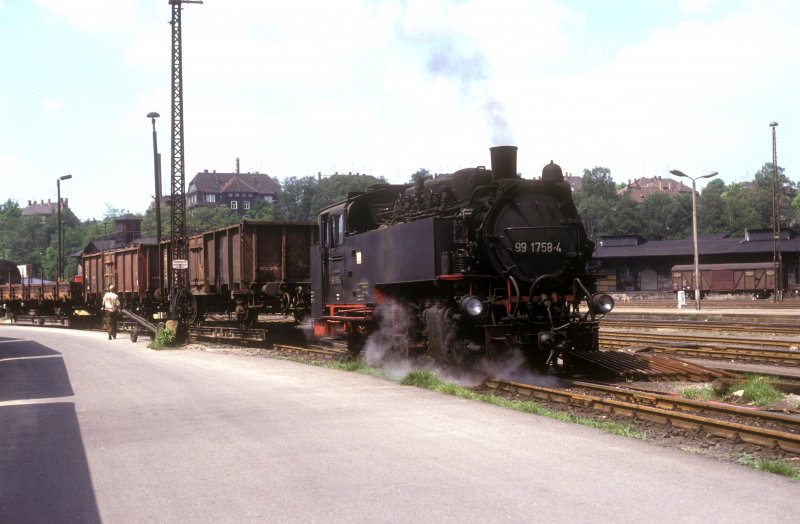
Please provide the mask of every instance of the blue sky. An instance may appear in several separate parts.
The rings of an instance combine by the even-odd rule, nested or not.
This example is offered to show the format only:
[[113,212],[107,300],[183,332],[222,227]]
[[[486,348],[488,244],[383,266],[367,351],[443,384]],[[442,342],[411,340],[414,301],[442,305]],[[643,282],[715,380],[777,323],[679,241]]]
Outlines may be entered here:
[[[749,179],[772,155],[770,122],[778,121],[778,162],[796,182],[800,157],[800,2],[789,0],[493,0],[323,1],[207,0],[202,5],[186,4],[183,15],[186,182],[201,170],[233,171],[238,157],[242,172],[263,172],[277,178],[353,171],[405,182],[418,167],[441,173],[489,162],[488,148],[502,143],[519,146],[519,170],[527,177],[539,176],[542,166],[552,159],[575,175],[595,166],[608,167],[617,182],[681,170],[695,177],[716,170],[727,183]],[[101,218],[108,206],[142,213],[154,195],[150,111],[161,113],[157,126],[166,193],[170,168],[170,7],[167,0],[0,0],[0,201],[55,200],[57,177],[72,174],[61,190],[80,219]]]

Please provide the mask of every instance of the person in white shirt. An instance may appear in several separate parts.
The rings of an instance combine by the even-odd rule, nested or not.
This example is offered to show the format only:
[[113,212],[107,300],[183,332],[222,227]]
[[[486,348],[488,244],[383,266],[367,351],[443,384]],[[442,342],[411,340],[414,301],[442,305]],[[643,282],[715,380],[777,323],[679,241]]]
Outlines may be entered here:
[[117,316],[120,306],[120,302],[118,296],[114,291],[114,285],[109,285],[107,292],[104,295],[102,301],[106,322],[106,326],[109,340],[116,339],[117,327]]

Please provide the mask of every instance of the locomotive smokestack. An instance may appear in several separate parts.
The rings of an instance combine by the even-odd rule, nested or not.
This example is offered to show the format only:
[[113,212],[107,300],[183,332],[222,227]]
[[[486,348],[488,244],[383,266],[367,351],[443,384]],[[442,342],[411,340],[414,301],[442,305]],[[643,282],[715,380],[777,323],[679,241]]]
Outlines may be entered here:
[[517,178],[517,146],[497,146],[490,149],[492,177],[494,182],[503,179],[510,179]]

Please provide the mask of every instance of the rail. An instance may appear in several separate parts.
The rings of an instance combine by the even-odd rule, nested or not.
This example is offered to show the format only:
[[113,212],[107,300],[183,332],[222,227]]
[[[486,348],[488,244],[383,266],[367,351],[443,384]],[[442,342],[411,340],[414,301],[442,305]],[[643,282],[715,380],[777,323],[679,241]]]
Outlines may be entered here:
[[[625,393],[621,390],[613,395],[629,394],[632,400],[620,400],[616,398],[608,398],[609,392],[591,394],[491,379],[484,384],[489,388],[557,404],[587,408],[605,413],[628,417],[637,420],[665,425],[688,430],[703,431],[712,436],[734,440],[769,448],[777,448],[789,453],[800,454],[800,436],[797,432],[800,427],[800,417],[781,417],[782,430],[766,428],[718,418],[695,414],[712,411],[716,414],[725,409],[722,405],[695,401],[690,402],[695,412],[691,413],[678,407],[678,400],[670,396],[651,393],[633,392]],[[763,412],[742,414],[738,409],[729,414],[755,421],[774,419],[775,414]]]

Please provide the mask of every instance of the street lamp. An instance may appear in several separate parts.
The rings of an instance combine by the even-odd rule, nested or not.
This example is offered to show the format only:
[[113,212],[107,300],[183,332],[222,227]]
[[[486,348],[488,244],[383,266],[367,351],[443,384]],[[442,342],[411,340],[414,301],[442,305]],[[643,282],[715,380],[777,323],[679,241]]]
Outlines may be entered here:
[[[154,165],[155,191],[156,235],[157,245],[160,248],[162,238],[161,223],[161,213],[160,209],[161,201],[161,166],[160,155],[157,148],[157,137],[155,123],[156,118],[160,117],[159,113],[155,112],[151,112],[147,114],[147,118],[150,118],[152,123],[152,134]],[[162,259],[160,255],[158,258],[158,293],[161,293],[163,288],[162,279]]]
[[692,219],[693,235],[694,257],[695,296],[696,306],[696,311],[701,309],[700,301],[701,289],[701,285],[699,265],[697,222],[696,191],[696,180],[706,178],[711,178],[719,174],[715,171],[703,176],[695,177],[691,177],[678,170],[671,170],[670,173],[676,176],[687,178],[692,180]]
[[71,179],[73,175],[69,174],[59,177],[57,180],[57,232],[58,240],[57,247],[58,245],[57,262],[56,289],[58,294],[58,287],[62,272],[62,221],[61,217],[62,213],[62,206],[60,188],[60,181]]

